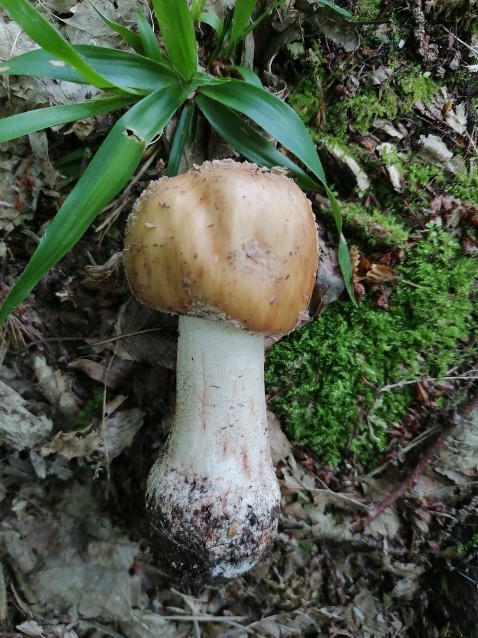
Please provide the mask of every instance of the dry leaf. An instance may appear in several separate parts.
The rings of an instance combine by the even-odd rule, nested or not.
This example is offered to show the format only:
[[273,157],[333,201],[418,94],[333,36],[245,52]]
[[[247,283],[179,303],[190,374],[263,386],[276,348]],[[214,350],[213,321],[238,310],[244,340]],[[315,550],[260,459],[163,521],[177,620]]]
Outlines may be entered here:
[[375,283],[373,284],[395,283],[398,278],[398,273],[394,268],[380,264],[372,264],[370,269],[364,278],[365,281]]
[[24,634],[28,636],[37,636],[43,638],[45,638],[45,634],[43,633],[43,629],[35,620],[31,620],[22,623],[15,628],[20,631]]
[[80,370],[86,374],[90,378],[97,382],[105,385],[113,389],[117,387],[122,382],[132,366],[132,362],[115,358],[111,361],[98,362],[90,359],[78,359],[70,363],[68,367]]
[[50,419],[45,416],[36,416],[27,409],[27,403],[17,392],[1,381],[0,382],[0,442],[7,445],[16,450],[30,449],[42,443],[50,435],[53,425]]
[[90,457],[96,454],[101,454],[109,461],[113,460],[125,449],[130,446],[134,437],[143,425],[144,412],[136,408],[114,413],[106,417],[105,421],[98,423],[93,429],[91,425],[78,432],[59,432],[50,443],[42,448],[41,455],[46,456],[56,452],[69,460],[73,458],[84,457]]
[[72,392],[70,380],[59,369],[55,370],[48,365],[44,357],[40,356],[36,356],[34,362],[36,375],[39,387],[42,393],[54,407],[58,409],[63,415],[70,417],[74,416],[77,412],[79,408],[80,402],[77,396]]
[[360,263],[361,255],[360,251],[356,245],[352,244],[349,247],[349,254],[353,276],[354,283],[357,280],[357,276],[356,274]]
[[94,498],[92,486],[70,483],[55,503],[50,504],[45,500],[40,503],[38,493],[36,497],[37,508],[31,508],[3,521],[0,531],[2,546],[24,596],[34,600],[43,605],[45,614],[69,614],[69,617],[100,618],[106,622],[111,621],[130,620],[134,609],[143,607],[144,602],[139,575],[128,573],[139,550],[139,546],[114,527],[100,503]]
[[398,274],[396,270],[390,266],[379,263],[371,263],[360,251],[356,245],[349,246],[349,253],[351,264],[354,284],[365,282],[374,285],[397,282],[398,278]]

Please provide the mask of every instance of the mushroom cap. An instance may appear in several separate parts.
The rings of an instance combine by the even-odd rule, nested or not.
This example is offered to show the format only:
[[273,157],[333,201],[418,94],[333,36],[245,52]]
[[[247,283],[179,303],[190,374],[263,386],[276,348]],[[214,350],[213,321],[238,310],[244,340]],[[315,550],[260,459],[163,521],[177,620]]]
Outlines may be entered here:
[[249,163],[222,160],[204,163],[181,175],[151,182],[135,204],[128,221],[125,243],[125,263],[128,280],[136,297],[149,307],[167,312],[228,321],[247,330],[272,334],[286,334],[295,328],[308,305],[315,280],[318,258],[317,229],[309,200],[295,183],[279,171],[270,171]]

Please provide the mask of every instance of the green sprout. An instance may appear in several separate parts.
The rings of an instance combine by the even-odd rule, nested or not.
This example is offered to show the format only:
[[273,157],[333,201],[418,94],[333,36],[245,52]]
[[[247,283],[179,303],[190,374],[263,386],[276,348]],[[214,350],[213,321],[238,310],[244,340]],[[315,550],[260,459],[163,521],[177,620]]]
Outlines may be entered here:
[[[183,152],[194,140],[197,117],[200,112],[222,138],[248,160],[267,167],[280,166],[286,168],[304,190],[326,189],[339,234],[339,260],[349,295],[353,301],[351,268],[346,243],[342,234],[342,219],[336,199],[328,187],[322,165],[306,128],[292,108],[264,88],[258,76],[250,69],[230,64],[242,79],[213,76],[208,67],[213,57],[201,67],[198,60],[195,21],[209,24],[215,30],[217,43],[213,55],[228,59],[249,32],[282,0],[252,22],[256,0],[237,0],[234,10],[227,13],[224,19],[203,10],[204,0],[194,0],[189,7],[188,0],[151,0],[165,51],[159,45],[152,27],[141,13],[137,11],[137,32],[113,22],[96,9],[104,21],[134,50],[126,51],[91,45],[72,45],[26,0],[0,0],[0,5],[41,48],[0,63],[0,74],[42,77],[94,86],[106,93],[104,97],[17,114],[0,120],[0,143],[40,130],[120,109],[127,109],[112,128],[47,229],[30,260],[0,308],[0,323],[25,299],[42,277],[66,255],[80,239],[98,214],[126,185],[138,167],[146,147],[154,141],[177,111],[179,118],[169,157],[168,175],[176,175]],[[268,141],[249,121],[255,124],[292,153],[302,163],[303,169]]]

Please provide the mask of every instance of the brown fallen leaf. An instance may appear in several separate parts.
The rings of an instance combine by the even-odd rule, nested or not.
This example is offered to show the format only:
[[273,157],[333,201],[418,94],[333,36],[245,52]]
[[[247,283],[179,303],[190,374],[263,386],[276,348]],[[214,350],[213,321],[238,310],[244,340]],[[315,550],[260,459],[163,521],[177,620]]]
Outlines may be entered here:
[[93,380],[105,385],[110,388],[116,388],[122,382],[132,366],[132,362],[116,358],[112,361],[105,360],[100,362],[84,358],[70,362],[68,367],[80,370]]
[[394,283],[398,281],[398,274],[396,270],[392,267],[380,264],[372,264],[370,269],[364,278],[365,281],[369,282],[373,282],[375,284]]
[[[398,279],[398,272],[392,267],[385,263],[373,263],[364,255],[360,251],[356,245],[349,246],[349,253],[351,264],[354,284],[361,282],[368,283],[372,285],[397,283]],[[382,262],[387,260],[382,257]]]

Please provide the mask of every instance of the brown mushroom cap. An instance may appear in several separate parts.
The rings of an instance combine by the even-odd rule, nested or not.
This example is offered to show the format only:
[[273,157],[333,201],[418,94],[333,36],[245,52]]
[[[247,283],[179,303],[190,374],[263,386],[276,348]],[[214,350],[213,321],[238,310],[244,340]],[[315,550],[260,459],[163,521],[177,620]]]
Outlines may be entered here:
[[137,201],[129,218],[125,246],[126,271],[131,288],[139,300],[150,307],[167,312],[228,321],[252,331],[283,335],[294,329],[308,305],[314,284],[318,258],[316,225],[309,200],[294,182],[279,172],[272,172],[252,164],[224,160],[205,163],[181,175],[152,182]]

